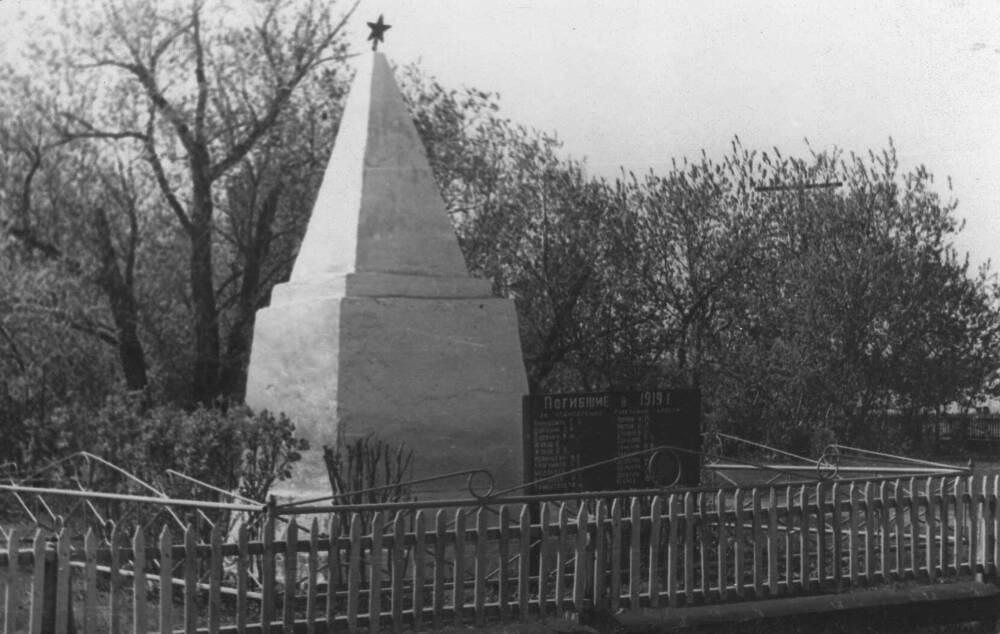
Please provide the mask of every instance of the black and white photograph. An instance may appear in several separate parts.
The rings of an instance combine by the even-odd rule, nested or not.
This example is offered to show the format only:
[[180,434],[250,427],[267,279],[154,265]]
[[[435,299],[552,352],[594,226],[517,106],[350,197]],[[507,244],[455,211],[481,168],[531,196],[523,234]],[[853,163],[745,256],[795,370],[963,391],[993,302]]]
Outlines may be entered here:
[[641,634],[1000,632],[1000,6],[986,1],[598,0],[0,0],[0,634],[194,633]]

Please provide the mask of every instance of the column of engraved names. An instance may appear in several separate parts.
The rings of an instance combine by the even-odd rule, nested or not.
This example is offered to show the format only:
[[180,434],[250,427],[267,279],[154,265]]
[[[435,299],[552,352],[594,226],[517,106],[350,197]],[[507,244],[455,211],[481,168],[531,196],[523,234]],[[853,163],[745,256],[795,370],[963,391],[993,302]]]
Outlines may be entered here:
[[[579,437],[582,421],[578,416],[556,414],[554,418],[534,421],[533,431],[534,479],[538,480],[559,474],[582,466],[582,457],[574,441]],[[545,482],[539,483],[535,488],[538,493],[561,491],[567,489],[582,489],[582,475],[578,473]]]
[[[628,408],[616,411],[616,456],[623,456],[653,447],[650,427],[650,417],[647,410]],[[643,487],[646,482],[646,463],[649,458],[648,454],[621,459],[617,463],[616,486],[624,488]]]

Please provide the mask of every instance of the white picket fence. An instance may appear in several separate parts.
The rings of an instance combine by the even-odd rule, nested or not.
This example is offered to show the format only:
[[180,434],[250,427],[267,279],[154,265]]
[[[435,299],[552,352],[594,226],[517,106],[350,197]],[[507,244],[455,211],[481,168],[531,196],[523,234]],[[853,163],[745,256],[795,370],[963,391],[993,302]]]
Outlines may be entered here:
[[626,499],[586,498],[554,502],[437,509],[365,510],[369,523],[358,513],[335,512],[310,518],[307,526],[267,516],[260,539],[251,540],[245,525],[231,542],[216,528],[203,543],[193,525],[181,532],[162,531],[154,540],[140,532],[100,539],[93,533],[8,530],[0,557],[4,631],[65,632],[72,617],[78,632],[225,632],[393,630],[506,621],[643,606],[673,607],[823,593],[910,579],[924,582],[975,575],[995,576],[998,562],[998,478],[952,476],[682,492]]

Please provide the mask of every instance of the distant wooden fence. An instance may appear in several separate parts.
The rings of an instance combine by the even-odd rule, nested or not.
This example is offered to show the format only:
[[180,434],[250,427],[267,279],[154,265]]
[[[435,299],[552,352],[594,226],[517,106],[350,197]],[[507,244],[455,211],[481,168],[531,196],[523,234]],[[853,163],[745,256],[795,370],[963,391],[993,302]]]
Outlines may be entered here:
[[191,525],[179,535],[165,529],[154,542],[140,532],[128,537],[114,533],[108,542],[89,534],[7,531],[5,552],[0,553],[4,632],[39,631],[47,612],[56,632],[67,632],[71,606],[78,631],[232,632],[397,630],[515,620],[643,606],[684,606],[823,593],[910,579],[921,582],[975,575],[995,576],[998,563],[998,479],[964,476],[842,482],[710,491],[698,490],[630,499],[588,498],[551,503],[417,510],[367,511],[367,524],[357,512],[313,516],[305,529],[291,522],[279,538],[275,516],[267,517],[261,540],[249,540],[245,526],[231,542],[216,530],[202,543]]
[[1000,416],[994,415],[959,415],[945,415],[932,420],[924,421],[922,430],[925,440],[961,442],[1000,443]]

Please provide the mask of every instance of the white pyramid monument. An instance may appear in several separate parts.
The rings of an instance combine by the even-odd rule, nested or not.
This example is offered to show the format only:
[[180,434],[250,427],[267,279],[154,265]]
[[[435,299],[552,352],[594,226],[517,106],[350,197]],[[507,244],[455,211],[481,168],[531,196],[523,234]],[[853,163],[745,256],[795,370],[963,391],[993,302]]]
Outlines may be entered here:
[[[252,408],[286,413],[311,446],[294,476],[278,494],[299,498],[330,493],[321,448],[372,433],[391,443],[405,443],[414,450],[414,478],[473,468],[489,469],[502,487],[522,482],[521,398],[527,386],[513,301],[493,297],[489,281],[470,277],[420,139],[383,53],[374,52],[364,59],[351,87],[334,148],[289,282],[275,286],[269,306],[257,312],[245,400]],[[438,495],[466,490],[462,479],[427,485],[419,492]]]

